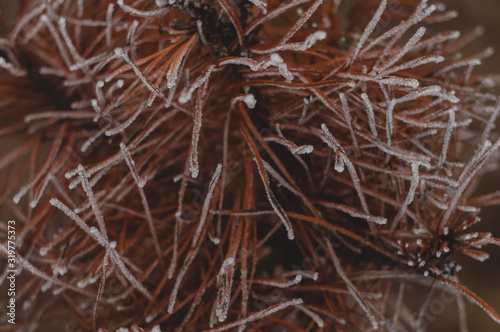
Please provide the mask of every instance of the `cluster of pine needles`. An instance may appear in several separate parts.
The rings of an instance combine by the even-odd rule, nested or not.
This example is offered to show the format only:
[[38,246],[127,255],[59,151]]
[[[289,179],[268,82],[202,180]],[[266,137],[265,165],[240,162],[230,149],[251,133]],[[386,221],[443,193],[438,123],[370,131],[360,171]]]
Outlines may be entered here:
[[[489,256],[481,250],[486,244],[500,244],[490,233],[468,231],[479,219],[479,207],[500,203],[500,192],[471,197],[481,175],[496,168],[495,158],[500,142],[492,139],[500,104],[491,89],[499,80],[494,76],[476,76],[473,71],[492,50],[465,56],[460,51],[479,32],[436,31],[432,24],[452,19],[456,13],[429,1],[267,0],[74,0],[22,0],[10,5],[17,14],[0,39],[0,185],[1,217],[16,220],[18,326],[30,331],[75,327],[83,330],[128,331],[417,331],[425,329],[424,316],[433,290],[446,289],[454,293],[461,331],[467,331],[464,299],[475,303],[500,324],[500,316],[476,294],[459,283],[457,257],[465,255],[481,261]],[[406,295],[414,283],[430,292],[415,314]],[[2,240],[0,251],[2,263],[8,256],[6,241]],[[6,281],[7,268],[2,265],[0,282]],[[1,232],[7,234],[7,222],[1,222]]]

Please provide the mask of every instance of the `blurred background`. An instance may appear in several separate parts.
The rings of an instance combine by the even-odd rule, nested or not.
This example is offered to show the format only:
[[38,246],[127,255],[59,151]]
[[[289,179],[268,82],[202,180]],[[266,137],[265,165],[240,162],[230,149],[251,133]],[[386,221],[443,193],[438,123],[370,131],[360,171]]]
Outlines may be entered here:
[[469,32],[478,26],[484,27],[484,35],[469,46],[472,52],[483,50],[491,45],[496,51],[494,55],[484,61],[482,66],[477,67],[477,72],[486,73],[494,72],[500,73],[500,0],[441,0],[440,2],[446,4],[447,8],[456,10],[459,14],[457,18],[445,24],[448,28],[459,30],[463,33]]
[[[476,67],[475,73],[487,74],[492,73],[500,74],[500,0],[440,0],[450,9],[456,10],[459,14],[458,18],[444,24],[442,28],[459,30],[463,33],[470,32],[478,26],[484,27],[484,34],[468,46],[465,51],[469,54],[479,52],[492,45],[496,52],[489,58],[484,60],[482,66]],[[465,267],[459,275],[461,282],[481,297],[498,312],[500,312],[500,247],[491,245],[485,248],[492,258],[483,263],[478,262],[466,257],[459,262]],[[467,314],[469,331],[489,332],[500,331],[500,326],[496,323],[479,308],[466,301]],[[476,231],[492,231],[494,237],[500,237],[500,206],[491,208],[483,208],[481,215],[483,221],[474,227]],[[437,324],[430,324],[428,331],[459,331],[457,321],[458,321],[456,305],[450,304],[452,311],[445,311],[440,319],[436,319]],[[500,170],[486,175],[477,190],[478,194],[500,190]],[[496,137],[500,136],[500,122],[497,121]],[[499,94],[498,87],[495,92]]]

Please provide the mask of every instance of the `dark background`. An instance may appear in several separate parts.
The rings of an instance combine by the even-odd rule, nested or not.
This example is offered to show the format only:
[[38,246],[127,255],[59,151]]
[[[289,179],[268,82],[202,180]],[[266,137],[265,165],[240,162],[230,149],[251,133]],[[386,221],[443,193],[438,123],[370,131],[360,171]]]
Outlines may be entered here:
[[[495,53],[489,58],[484,60],[482,66],[476,67],[475,73],[486,74],[495,73],[500,75],[500,0],[442,0],[441,2],[446,4],[447,8],[456,10],[459,14],[458,18],[444,24],[442,28],[459,30],[464,34],[480,25],[485,28],[484,34],[465,49],[464,53],[470,54],[481,51],[490,46],[495,49]],[[465,268],[459,275],[461,282],[482,298],[499,313],[500,311],[500,247],[491,245],[485,248],[492,258],[483,263],[477,262],[469,258],[465,258],[460,261]],[[479,332],[500,331],[500,326],[478,307],[466,301],[469,332]],[[500,207],[483,208],[481,215],[483,221],[473,229],[480,231],[492,231],[494,237],[500,237]],[[450,306],[452,310],[444,312],[428,330],[444,332],[453,331],[459,331],[457,322],[458,320],[456,306],[453,302]],[[500,170],[484,177],[477,191],[482,193],[500,190]],[[496,137],[500,136],[500,122],[497,121]],[[495,92],[499,96],[499,88]]]

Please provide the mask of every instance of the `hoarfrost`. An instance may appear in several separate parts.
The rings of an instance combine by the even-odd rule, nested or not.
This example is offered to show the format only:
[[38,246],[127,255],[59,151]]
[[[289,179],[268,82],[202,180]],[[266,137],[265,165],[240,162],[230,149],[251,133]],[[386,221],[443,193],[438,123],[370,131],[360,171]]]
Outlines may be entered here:
[[326,240],[327,247],[329,255],[333,262],[335,269],[341,278],[345,283],[350,293],[365,313],[371,322],[373,328],[378,330],[378,323],[368,303],[364,299],[362,295],[351,281],[346,275],[334,250],[330,242]]
[[271,190],[269,186],[269,181],[264,169],[261,168],[261,164],[254,157],[258,170],[259,174],[264,185],[265,190],[268,200],[276,214],[280,219],[285,227],[287,232],[287,236],[289,240],[294,240],[294,234],[292,226],[285,212],[275,197]]
[[195,247],[201,234],[203,227],[206,222],[208,215],[212,196],[217,184],[221,174],[222,170],[222,164],[218,164],[210,182],[207,194],[204,202],[200,219],[199,223],[192,241],[192,247]]
[[387,4],[387,0],[382,0],[378,8],[373,17],[365,29],[356,47],[349,60],[348,64],[350,65],[355,60],[365,43],[373,32],[375,28],[386,8]]
[[365,103],[366,107],[366,111],[367,113],[369,126],[372,133],[375,138],[379,137],[378,136],[373,109],[373,108],[370,101],[368,96],[366,93],[362,93],[361,97]]
[[223,263],[221,268],[217,277],[218,289],[215,308],[215,312],[217,316],[219,322],[223,322],[227,317],[228,312],[231,298],[231,290],[233,282],[234,264],[235,262],[233,257],[228,257]]
[[[117,3],[123,11],[132,15],[140,17],[149,18],[159,16],[163,14],[167,9],[165,8],[161,8],[156,10],[150,11],[142,11],[129,6],[124,4],[124,0],[117,0]],[[170,2],[173,0],[167,0]]]
[[271,66],[277,67],[280,73],[287,81],[288,82],[292,82],[293,80],[293,76],[291,72],[289,71],[287,66],[283,59],[279,54],[275,53],[274,53],[270,55],[270,60],[262,64],[261,69],[265,69]]

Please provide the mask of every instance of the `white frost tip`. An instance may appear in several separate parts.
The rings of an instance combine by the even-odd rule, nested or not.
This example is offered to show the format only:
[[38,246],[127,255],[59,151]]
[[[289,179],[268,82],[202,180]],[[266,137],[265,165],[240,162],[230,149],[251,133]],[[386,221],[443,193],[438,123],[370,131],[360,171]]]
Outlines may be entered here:
[[334,168],[337,172],[342,173],[344,169],[344,160],[342,156],[342,155],[337,154],[335,159],[335,163]]
[[109,244],[111,248],[114,248],[112,249],[116,248],[117,244],[117,242],[115,241],[111,241]]
[[263,14],[267,14],[267,3],[264,2],[260,0],[248,0],[251,2],[257,7],[261,9],[263,13]]
[[244,98],[243,100],[247,106],[248,108],[252,109],[254,108],[256,104],[256,100],[254,95],[252,94],[247,94]]
[[173,1],[171,0],[156,0],[155,3],[157,7],[164,7],[168,4],[172,4]]
[[190,167],[191,174],[192,178],[197,178],[199,174],[199,169],[196,167]]
[[13,197],[13,202],[16,204],[18,204],[22,196],[23,194],[24,196],[24,192],[20,192]]
[[178,100],[180,104],[184,104],[191,100],[191,95],[188,90],[183,90],[180,95],[178,99]]
[[409,83],[409,87],[416,88],[418,88],[420,84],[419,81],[415,80],[410,80]]
[[[122,49],[120,48],[115,48],[114,51],[115,54],[121,57],[123,57],[125,55]],[[121,4],[123,4],[123,0],[121,0]],[[118,2],[118,4],[120,4],[120,0]]]
[[271,64],[275,66],[279,66],[280,64],[284,62],[284,61],[279,54],[275,53],[273,53],[272,55],[271,53],[270,60]]
[[225,271],[229,266],[234,264],[235,262],[233,257],[230,257],[228,258],[224,261],[222,266],[221,269]]
[[40,290],[43,292],[45,292],[52,287],[52,282],[49,281],[47,282],[41,286]]
[[303,145],[298,147],[291,152],[294,154],[309,154],[313,152],[314,151],[314,147],[311,145]]
[[30,208],[34,208],[36,207],[38,203],[38,199],[36,198],[29,203]]
[[92,107],[96,113],[100,113],[101,111],[101,109],[99,105],[97,100],[96,99],[92,99],[91,102]]
[[287,66],[283,59],[280,55],[276,53],[272,53],[270,56],[270,60],[262,65],[262,69],[266,69],[267,67],[272,66],[277,67],[281,75],[289,82],[293,81],[293,74],[289,71]]
[[315,43],[318,41],[324,40],[325,39],[327,35],[325,31],[322,31],[320,30],[307,37],[305,44],[305,48],[308,49]]
[[170,91],[171,90],[176,86],[176,76],[168,75],[167,83],[167,87]]

